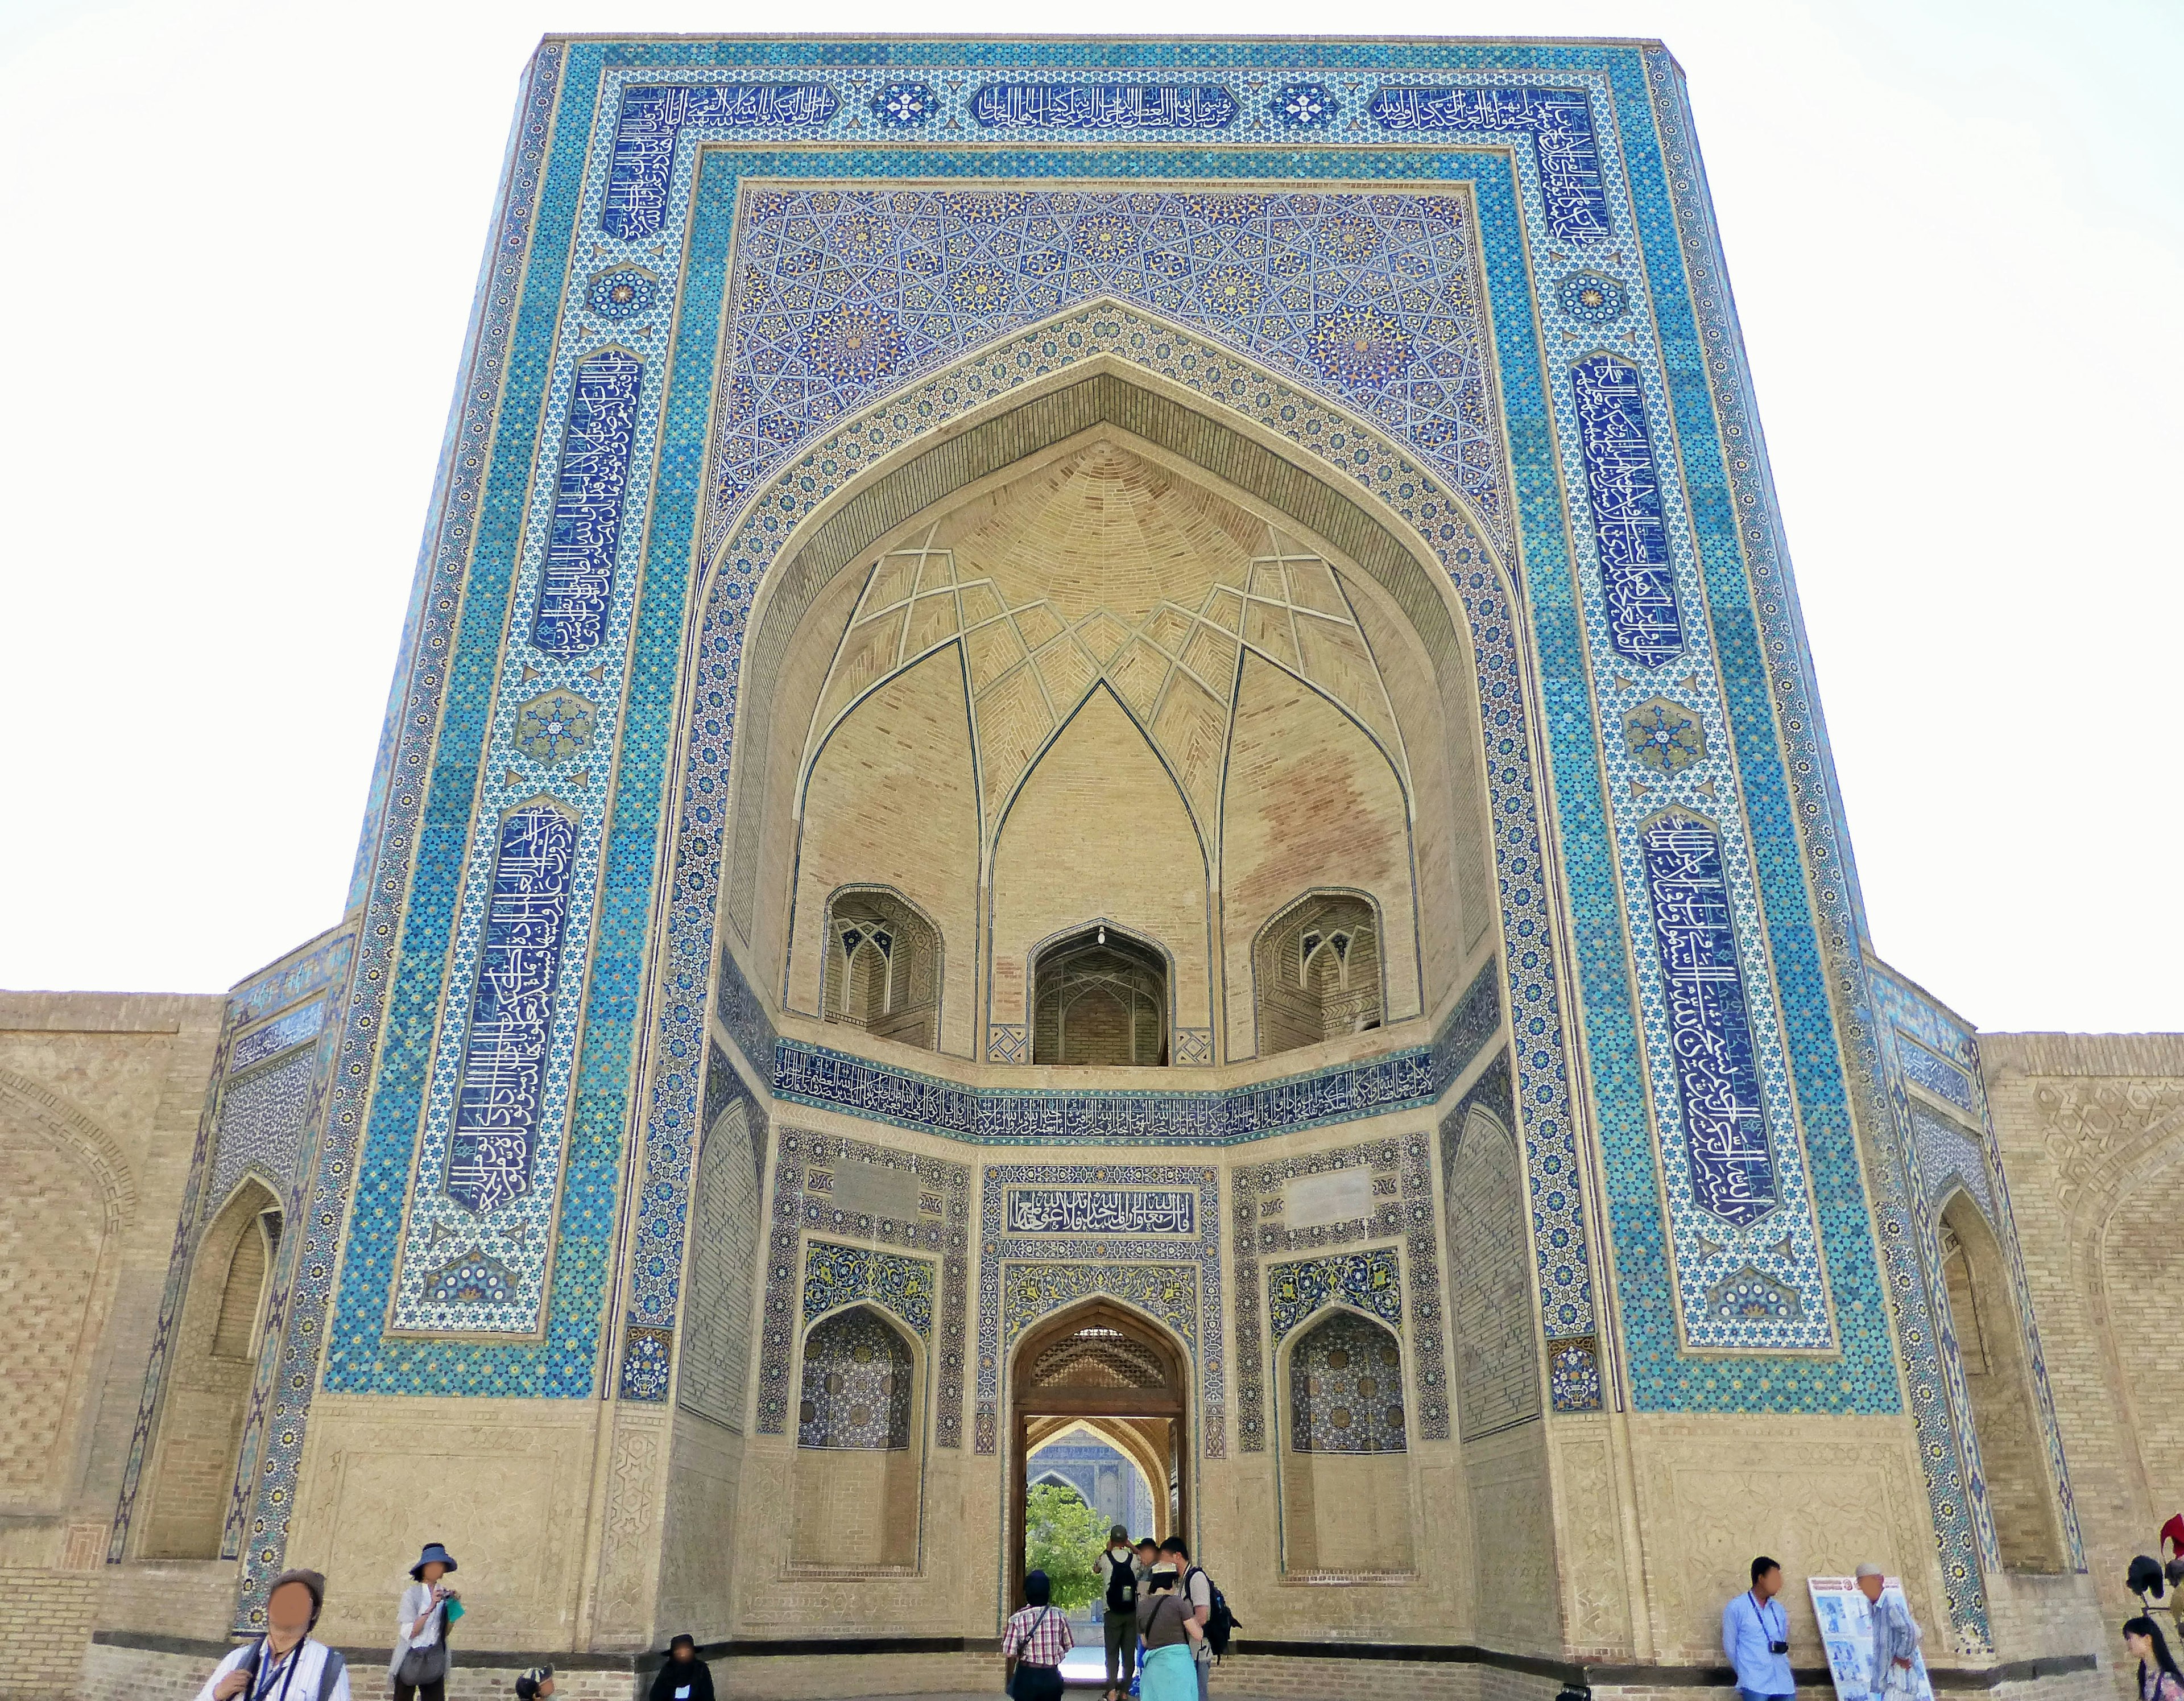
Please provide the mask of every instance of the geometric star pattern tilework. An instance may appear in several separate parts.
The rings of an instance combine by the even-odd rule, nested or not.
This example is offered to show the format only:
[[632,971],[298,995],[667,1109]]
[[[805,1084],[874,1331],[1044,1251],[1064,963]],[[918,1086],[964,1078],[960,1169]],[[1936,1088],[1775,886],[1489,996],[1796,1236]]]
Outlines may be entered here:
[[1298,377],[1329,381],[1385,427],[1401,432],[1465,494],[1498,549],[1509,547],[1508,501],[1491,423],[1468,205],[1457,196],[984,189],[865,191],[832,188],[755,192],[745,202],[713,468],[712,511],[726,517],[785,449],[808,437],[812,420],[833,418],[1015,326],[1043,319],[1070,304],[1105,297],[1136,301]]

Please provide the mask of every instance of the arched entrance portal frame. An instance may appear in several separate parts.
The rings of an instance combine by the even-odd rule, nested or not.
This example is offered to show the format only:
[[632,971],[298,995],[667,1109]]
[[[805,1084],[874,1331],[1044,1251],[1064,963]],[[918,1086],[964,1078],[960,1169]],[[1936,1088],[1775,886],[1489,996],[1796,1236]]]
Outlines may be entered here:
[[1038,1444],[1079,1419],[1106,1419],[1103,1430],[1127,1429],[1137,1441],[1127,1449],[1152,1479],[1157,1514],[1167,1513],[1162,1535],[1190,1530],[1193,1446],[1190,1433],[1190,1382],[1188,1355],[1168,1331],[1133,1308],[1111,1299],[1097,1298],[1061,1312],[1026,1332],[1014,1350],[1010,1366],[1007,1569],[1003,1589],[1012,1607],[1022,1605],[1028,1459]]
[[[666,941],[652,997],[646,1151],[635,1196],[685,1186],[700,1079],[682,1059],[702,1050],[705,1004],[716,1005],[753,1057],[770,1054],[774,1041],[723,942],[730,930],[751,940],[765,832],[775,691],[797,632],[829,583],[922,510],[1026,456],[1105,421],[1181,455],[1284,515],[1300,536],[1324,539],[1379,583],[1409,619],[1448,621],[1486,698],[1487,770],[1502,938],[1526,940],[1523,961],[1503,957],[1507,1002],[1524,1016],[1517,1066],[1529,1144],[1557,1163],[1551,1180],[1536,1168],[1532,1214],[1540,1239],[1584,1252],[1535,1265],[1557,1408],[1597,1410],[1613,1374],[1590,1277],[1602,1252],[1585,1203],[1601,1184],[1577,1127],[1585,1108],[1571,1094],[1563,993],[1570,972],[1557,860],[1546,855],[1539,705],[1521,605],[1507,574],[1459,501],[1382,432],[1232,351],[1112,301],[1100,301],[1023,332],[872,404],[812,446],[745,504],[703,584],[679,707]],[[676,1308],[674,1276],[684,1257],[680,1213],[639,1213],[625,1313],[645,1330],[623,1332],[621,1385],[642,1396]],[[730,794],[756,800],[731,811]]]

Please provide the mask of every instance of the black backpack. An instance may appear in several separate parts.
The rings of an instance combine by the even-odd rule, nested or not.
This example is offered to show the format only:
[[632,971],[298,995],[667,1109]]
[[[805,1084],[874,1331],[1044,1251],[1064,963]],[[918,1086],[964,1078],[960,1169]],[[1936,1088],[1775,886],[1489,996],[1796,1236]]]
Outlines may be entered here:
[[[329,1701],[346,1665],[341,1652],[328,1646],[315,1701]],[[249,1681],[244,1693],[247,1696],[254,1689],[258,1673],[267,1641],[262,1635],[251,1647],[249,1653],[238,1668],[248,1674]],[[300,1658],[301,1643],[296,1657]]]
[[1203,1628],[1204,1637],[1217,1659],[1226,1655],[1234,1632],[1241,1624],[1231,1610],[1223,1592],[1201,1567],[1193,1565],[1184,1579],[1182,1592],[1187,1603],[1189,1598],[1190,1580],[1192,1576],[1205,1576],[1208,1583],[1211,1604],[1207,1620]]
[[1132,1561],[1127,1558],[1118,1564],[1110,1549],[1106,1554],[1109,1572],[1106,1590],[1106,1609],[1111,1612],[1126,1612],[1134,1610],[1137,1600],[1138,1578]]

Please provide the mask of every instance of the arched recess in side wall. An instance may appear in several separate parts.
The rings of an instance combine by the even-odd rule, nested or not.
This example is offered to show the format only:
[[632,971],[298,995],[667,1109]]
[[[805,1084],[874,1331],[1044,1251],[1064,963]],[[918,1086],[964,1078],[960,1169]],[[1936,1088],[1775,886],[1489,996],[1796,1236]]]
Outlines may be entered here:
[[199,1236],[174,1341],[150,1470],[139,1555],[146,1559],[216,1559],[261,1338],[270,1274],[282,1227],[279,1202],[263,1180],[250,1174],[220,1204]]
[[1362,1576],[1409,1573],[1414,1556],[1404,1357],[1398,1336],[1384,1323],[1344,1306],[1331,1306],[1299,1328],[1283,1344],[1276,1367],[1280,1398],[1283,1570],[1291,1575]]
[[98,1342],[112,1303],[120,1235],[138,1202],[134,1179],[117,1146],[89,1117],[30,1079],[0,1070],[0,1268],[14,1274],[17,1286],[0,1313],[0,1360],[9,1370],[0,1380],[0,1510],[46,1513],[73,1488]]
[[1537,1649],[1557,1646],[1561,1615],[1545,1423],[1540,1338],[1535,1298],[1524,1157],[1511,1131],[1513,1114],[1506,1053],[1491,1062],[1464,1100],[1442,1121],[1440,1135],[1451,1262],[1449,1308],[1455,1339],[1453,1382],[1463,1472],[1470,1508],[1474,1609],[1479,1635],[1495,1646]]
[[917,1564],[925,1400],[921,1347],[909,1333],[878,1307],[859,1304],[831,1313],[811,1325],[803,1342],[793,1482],[792,1559],[796,1564],[833,1568],[904,1570]]
[[[1010,488],[1076,476],[1183,489],[1199,519],[1176,527],[1218,554],[1234,546],[1255,573],[1262,551],[1326,568],[1325,596],[1292,573],[1268,602],[1300,634],[1316,619],[1339,644],[1261,633],[1262,655],[1288,656],[1312,683],[1296,710],[1346,720],[1382,768],[1407,765],[1411,821],[1390,839],[1390,891],[1373,894],[1411,959],[1390,980],[1389,1020],[1435,1009],[1476,970],[1496,914],[1476,666],[1448,573],[1323,474],[1256,438],[1242,420],[1137,370],[1102,360],[1054,387],[967,421],[944,442],[907,449],[805,525],[766,576],[742,654],[720,914],[796,1009],[816,1013],[821,972],[804,961],[822,895],[805,877],[818,814],[798,812],[808,764],[888,691],[924,692],[929,705],[889,700],[887,736],[903,744],[918,720],[933,737],[967,700],[975,717],[1016,691],[1006,735],[974,745],[981,824],[996,882],[1006,882],[1006,808],[1022,773],[1054,759],[1067,726],[1090,713],[1135,724],[1217,862],[1224,807],[1196,766],[1211,730],[1214,778],[1226,761],[1228,704],[1177,684],[1181,658],[1212,668],[1224,612],[1218,595],[1164,629],[1162,605],[1134,631],[1107,627],[1070,604],[1067,583],[1047,596],[1063,619],[1026,627],[989,583],[1016,557],[995,543]],[[1210,904],[1213,1046],[1223,1057],[1248,1053],[1237,1030],[1251,1027],[1249,962],[1252,936],[1268,917],[1312,885],[1351,884],[1318,869],[1269,874],[1260,912],[1238,920]],[[941,905],[904,887],[942,923],[951,990],[1022,968],[998,938],[978,940],[969,973]],[[979,1017],[1020,1027],[1024,989],[978,986]],[[973,1056],[1020,1062],[1030,1049],[1023,1034],[973,1033]],[[824,863],[827,881],[878,879],[835,858]],[[943,522],[967,528],[948,562],[939,560]],[[1006,890],[989,893],[996,934],[1007,906]],[[1288,807],[1311,806],[1301,785],[1290,789]],[[951,743],[946,767],[960,775],[963,752]],[[1232,687],[1240,645],[1226,644]],[[1251,544],[1240,515],[1268,541]]]
[[2119,1186],[2113,1207],[2098,1228],[2095,1241],[2111,1357],[2122,1386],[2122,1425],[2127,1445],[2135,1444],[2137,1470],[2149,1508],[2163,1508],[2142,1528],[2184,1503],[2184,1410],[2179,1409],[2178,1390],[2184,1387],[2184,1339],[2174,1325],[2174,1297],[2184,1280],[2184,1245],[2179,1245],[2178,1228],[2184,1213],[2184,1129],[2172,1130],[2158,1163],[2145,1165]]
[[2057,1573],[2064,1569],[2062,1542],[2014,1291],[2000,1243],[1975,1201],[1959,1187],[1946,1201],[1937,1219],[1947,1309],[1970,1399],[1982,1472],[2005,1570]]

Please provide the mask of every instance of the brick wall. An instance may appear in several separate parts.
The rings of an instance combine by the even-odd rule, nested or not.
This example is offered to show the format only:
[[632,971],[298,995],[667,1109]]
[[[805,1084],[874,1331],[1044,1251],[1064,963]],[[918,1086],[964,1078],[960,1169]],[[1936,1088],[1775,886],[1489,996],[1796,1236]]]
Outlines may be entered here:
[[97,1572],[0,1568],[0,1598],[8,1603],[0,1613],[0,1698],[7,1701],[58,1701],[73,1692],[82,1652],[92,1630],[98,1602],[100,1579]]
[[827,902],[833,891],[847,883],[890,885],[919,907],[940,931],[942,951],[940,1049],[959,1056],[972,1056],[978,984],[980,817],[962,668],[954,650],[938,653],[884,685],[854,711],[830,739],[815,765],[805,800],[789,990],[789,1007],[810,1015],[819,1012]]
[[2173,1325],[2162,1314],[2161,1296],[2170,1285],[2184,1160],[2184,1035],[1981,1035],[1980,1043],[1990,1103],[2092,1579],[2106,1618],[2114,1621],[2137,1604],[2123,1587],[2123,1570],[2132,1554],[2157,1552],[2159,1521],[2184,1505],[2184,1460],[2176,1453],[2170,1414],[2176,1386]]

